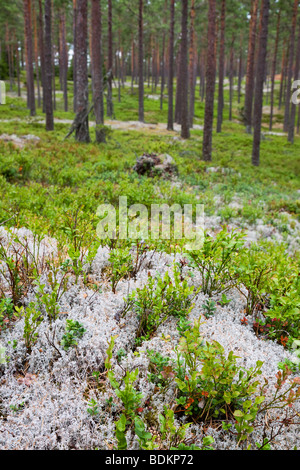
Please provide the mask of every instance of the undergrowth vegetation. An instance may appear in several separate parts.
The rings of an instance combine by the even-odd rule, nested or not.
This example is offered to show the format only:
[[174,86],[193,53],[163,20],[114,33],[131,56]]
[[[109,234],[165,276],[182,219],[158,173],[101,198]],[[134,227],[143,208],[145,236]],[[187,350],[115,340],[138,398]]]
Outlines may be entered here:
[[[40,122],[13,121],[17,116],[23,119],[22,101],[8,98],[8,122],[0,122],[3,134],[35,134],[41,139],[22,148],[0,141],[0,380],[17,380],[29,389],[43,373],[55,374],[70,363],[74,383],[81,377],[84,385],[79,394],[86,407],[79,419],[104,436],[109,422],[110,430],[101,444],[90,444],[92,448],[131,449],[211,450],[220,446],[213,436],[215,430],[232,439],[238,449],[270,449],[289,426],[299,425],[300,293],[299,223],[300,219],[299,138],[292,147],[280,136],[266,136],[262,143],[262,161],[259,169],[250,166],[251,138],[237,121],[224,121],[224,132],[214,136],[213,166],[199,160],[202,130],[192,130],[190,141],[183,141],[171,132],[132,131],[112,130],[106,144],[79,145],[72,140],[62,142],[68,128],[67,124],[56,124],[55,133],[45,133]],[[119,196],[127,196],[128,204],[143,203],[149,210],[152,204],[204,204],[207,226],[202,249],[184,252],[183,243],[163,240],[101,240],[97,238],[97,208],[102,202],[118,206]],[[267,376],[264,361],[258,359],[252,367],[243,366],[238,352],[226,349],[217,339],[207,340],[201,332],[202,326],[231,311],[238,304],[238,326],[245,329],[260,344],[270,344],[286,355],[271,378]],[[178,176],[170,178],[139,176],[133,169],[136,158],[144,153],[170,153],[178,167]],[[29,413],[31,398],[23,391],[13,400],[0,396],[0,419],[5,424]],[[127,90],[115,109],[117,118],[134,120],[137,98]],[[162,113],[149,97],[145,104],[152,122],[166,121],[166,107]],[[197,101],[196,118],[203,118],[203,104]],[[97,321],[108,328],[97,337]],[[69,118],[58,109],[57,117]],[[61,388],[64,380],[55,377]],[[89,306],[98,301],[94,310]]]

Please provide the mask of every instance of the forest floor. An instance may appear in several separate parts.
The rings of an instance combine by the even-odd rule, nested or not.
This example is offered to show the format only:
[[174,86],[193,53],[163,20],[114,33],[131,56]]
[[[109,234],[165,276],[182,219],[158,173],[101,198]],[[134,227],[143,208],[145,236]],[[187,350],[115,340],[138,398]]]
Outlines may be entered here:
[[[0,150],[0,449],[116,449],[125,435],[128,449],[137,449],[146,444],[161,449],[184,446],[208,447],[221,450],[270,448],[275,450],[300,448],[299,423],[300,405],[288,388],[297,383],[300,373],[292,343],[300,338],[299,325],[300,291],[299,281],[300,249],[300,137],[291,145],[280,131],[268,135],[268,113],[264,114],[260,168],[251,167],[252,136],[245,133],[236,100],[232,122],[226,119],[228,108],[224,109],[223,133],[213,135],[213,159],[211,163],[201,161],[204,103],[196,99],[195,124],[189,140],[181,139],[178,125],[172,133],[166,130],[167,103],[160,111],[158,99],[146,99],[145,105],[146,124],[137,122],[137,94],[123,89],[120,104],[114,89],[116,120],[104,120],[111,129],[106,143],[98,145],[93,142],[93,115],[91,119],[91,144],[78,144],[73,137],[64,140],[74,116],[63,112],[61,99],[57,101],[54,132],[44,132],[44,116],[39,109],[36,118],[29,118],[23,99],[8,96],[7,105],[0,110]],[[150,212],[152,204],[204,204],[207,240],[216,240],[217,252],[210,252],[213,273],[217,270],[225,248],[229,261],[219,275],[220,289],[204,289],[205,279],[180,242],[164,240],[139,244],[130,240],[117,244],[97,238],[97,207],[104,202],[118,207],[120,196],[126,196],[130,205],[142,202]],[[138,175],[133,168],[137,158],[144,154],[171,154],[178,171],[170,177]],[[219,364],[228,374],[223,376],[225,386],[217,390],[221,405],[210,402],[216,413],[210,414],[208,404],[209,394],[214,392],[212,377]],[[246,279],[254,279],[260,268],[265,283],[254,288]],[[243,432],[239,431],[236,411],[247,414],[249,404],[251,413],[243,422]],[[255,411],[255,397],[263,396],[268,408]],[[123,415],[127,416],[126,429],[118,434],[115,427]],[[244,234],[243,247],[235,246],[232,234]],[[187,344],[196,363],[195,376],[186,353]],[[198,380],[196,388],[187,390],[182,382],[191,380]],[[241,401],[229,396],[238,382]],[[256,302],[249,314],[247,301],[256,292]],[[275,114],[274,129],[282,124],[282,112]],[[290,365],[289,375],[282,379],[284,361]],[[243,375],[252,374],[251,388],[243,382]],[[155,317],[153,312],[167,312],[167,316]],[[280,327],[274,328],[272,318],[280,320]],[[232,286],[229,274],[240,281]],[[147,307],[145,317],[141,314],[143,301]],[[145,322],[141,331],[141,317]]]

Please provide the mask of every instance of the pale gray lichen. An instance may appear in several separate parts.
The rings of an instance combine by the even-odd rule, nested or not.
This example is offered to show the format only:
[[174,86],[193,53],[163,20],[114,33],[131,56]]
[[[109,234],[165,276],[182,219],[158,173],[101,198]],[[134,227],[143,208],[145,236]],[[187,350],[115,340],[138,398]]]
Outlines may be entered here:
[[[167,270],[172,277],[172,265],[179,257],[162,253],[148,253],[143,266],[136,279],[127,279],[120,282],[115,295],[101,275],[102,271],[108,264],[109,249],[100,247],[90,267],[91,274],[102,282],[102,292],[89,289],[81,283],[74,286],[71,282],[60,300],[60,313],[52,325],[46,320],[39,325],[37,342],[28,356],[23,339],[24,319],[17,320],[12,328],[0,333],[2,348],[10,359],[4,364],[0,362],[0,449],[110,449],[116,445],[115,424],[122,405],[107,381],[99,393],[94,393],[92,371],[103,371],[106,353],[111,336],[116,336],[112,362],[117,381],[121,379],[125,370],[140,369],[135,386],[143,394],[142,407],[150,400],[152,419],[157,421],[159,415],[174,398],[174,384],[164,393],[156,393],[154,384],[147,379],[149,360],[147,351],[152,350],[176,360],[175,348],[178,344],[179,337],[174,316],[169,318],[157,330],[155,336],[133,352],[134,341],[138,323],[136,315],[132,312],[118,319],[115,314],[122,308],[129,293],[147,283],[148,274],[163,276]],[[291,354],[281,346],[269,340],[261,341],[254,333],[249,319],[249,325],[241,325],[241,319],[244,315],[245,300],[237,290],[233,289],[227,294],[231,301],[226,307],[218,307],[214,316],[204,319],[202,304],[209,296],[199,293],[189,317],[191,321],[201,318],[201,332],[203,339],[208,341],[217,340],[223,347],[226,354],[232,351],[238,356],[238,363],[246,368],[254,367],[257,361],[263,361],[262,373],[268,380],[271,393],[275,383],[275,375],[278,369],[278,362],[291,358]],[[59,345],[65,329],[67,318],[80,322],[86,330],[76,347],[66,351]],[[284,432],[277,436],[273,447],[277,449],[291,449],[300,445],[299,431],[295,425],[284,427]],[[212,426],[204,431],[215,438],[215,448],[222,450],[237,449],[236,437]],[[203,423],[191,425],[186,437],[193,437],[196,444],[201,445],[204,434]],[[46,239],[39,244],[43,258],[50,255],[56,251],[56,241]],[[92,417],[87,411],[91,397],[97,401],[100,413]],[[27,229],[19,229],[19,236],[27,237],[33,252],[35,239]],[[139,444],[130,430],[127,436],[130,449],[136,449]],[[32,288],[24,300],[25,305],[36,299],[36,289]],[[127,355],[118,364],[116,352],[123,347]],[[254,440],[262,442],[262,430],[258,428],[253,431]],[[196,271],[192,283],[200,286],[201,280]],[[1,227],[1,235],[9,244],[10,237]],[[113,396],[114,408],[107,406],[107,400]],[[47,286],[47,278],[44,272],[41,279]],[[140,416],[145,417],[149,410],[145,408]],[[185,422],[176,417],[176,425]],[[53,340],[54,347],[49,344],[49,338]],[[30,374],[29,380],[25,381],[26,374]],[[294,408],[300,412],[298,403]],[[186,275],[189,268],[183,268]],[[24,361],[27,368],[24,372]]]

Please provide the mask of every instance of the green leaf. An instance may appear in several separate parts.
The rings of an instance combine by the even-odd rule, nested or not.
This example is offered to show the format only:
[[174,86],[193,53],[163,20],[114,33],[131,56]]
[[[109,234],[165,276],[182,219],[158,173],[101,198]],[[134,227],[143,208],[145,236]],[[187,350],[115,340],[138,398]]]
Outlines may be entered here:
[[237,410],[233,413],[235,417],[243,417],[244,415],[244,413],[242,411],[238,410]]

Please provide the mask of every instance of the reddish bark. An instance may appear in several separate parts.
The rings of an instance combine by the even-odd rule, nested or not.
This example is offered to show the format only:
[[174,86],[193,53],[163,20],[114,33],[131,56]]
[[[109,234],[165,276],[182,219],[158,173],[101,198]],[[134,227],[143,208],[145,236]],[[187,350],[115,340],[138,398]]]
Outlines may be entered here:
[[138,56],[138,61],[139,83],[139,108],[138,112],[139,116],[139,121],[142,122],[144,121],[144,88],[143,65],[143,60],[144,56],[143,49],[143,0],[139,0],[139,17],[138,21],[139,25],[139,33]]
[[274,52],[272,64],[271,79],[270,103],[270,115],[269,130],[272,130],[273,113],[274,105],[274,97],[275,77],[277,61],[278,46],[279,38],[280,25],[281,15],[281,10],[279,10],[277,17],[277,21],[276,34]]
[[219,61],[219,73],[218,96],[218,103],[217,126],[217,133],[221,132],[223,118],[224,98],[223,84],[224,82],[224,64],[225,42],[225,29],[226,7],[226,0],[222,0],[221,10],[220,29],[220,38]]
[[244,119],[246,127],[247,132],[251,133],[252,119],[253,91],[254,93],[254,74],[255,52],[257,21],[258,4],[258,0],[253,0],[252,5],[251,18],[250,22],[249,35],[248,47],[247,64],[246,79],[245,94],[244,115]]
[[181,52],[180,61],[181,83],[180,87],[181,101],[181,137],[185,139],[190,138],[189,124],[188,101],[188,26],[187,28],[188,20],[188,0],[182,0],[182,7],[181,30]]
[[214,102],[215,79],[216,69],[215,44],[216,38],[215,24],[216,20],[216,0],[209,0],[208,25],[208,32],[207,39],[208,37],[207,52],[206,75],[206,87],[205,110],[204,125],[203,136],[202,157],[204,161],[211,161],[212,157],[212,140],[213,124]]
[[256,69],[256,80],[253,119],[254,128],[252,156],[252,165],[258,166],[260,162],[260,151],[261,129],[263,98],[263,87],[265,78],[266,58],[267,49],[268,29],[269,10],[270,6],[270,0],[262,0],[261,8],[259,41],[258,52],[258,65]]
[[88,79],[87,56],[87,0],[77,0],[77,14],[76,16],[77,20],[76,29],[77,33],[76,38],[77,59],[76,64],[76,81],[77,97],[76,101],[77,113],[75,120],[76,120],[76,132],[75,137],[78,142],[90,142],[88,118]]
[[91,64],[92,76],[92,84],[94,108],[96,123],[96,142],[105,142],[105,135],[101,127],[104,123],[103,94],[103,83],[102,60],[102,35],[101,12],[100,0],[92,0],[91,19],[91,42],[92,60]]
[[173,130],[173,89],[174,67],[174,0],[170,0],[170,28],[169,49],[169,53],[168,76],[168,121],[167,130]]
[[291,89],[291,85],[293,73],[294,52],[295,46],[295,37],[297,17],[298,4],[298,0],[294,0],[294,4],[292,20],[292,25],[290,38],[289,51],[289,60],[287,74],[286,90],[285,101],[284,126],[284,131],[288,131],[289,126],[290,112]]
[[[297,104],[292,100],[291,105],[289,124],[288,135],[288,141],[292,143],[294,143],[294,129],[295,125],[296,109]],[[300,66],[300,23],[299,25],[298,38],[296,56],[295,66],[294,73],[294,81],[298,80],[299,76]]]
[[51,8],[52,10],[51,0],[45,0],[45,46],[44,50],[45,54],[45,66],[44,89],[45,106],[46,120],[46,130],[50,131],[54,129],[53,109],[52,94],[52,29],[51,24],[52,26]]
[[27,79],[28,106],[30,110],[30,115],[34,117],[36,113],[35,98],[34,82],[33,61],[33,53],[32,30],[31,3],[31,0],[24,0],[24,13],[25,37],[26,59],[26,75]]

